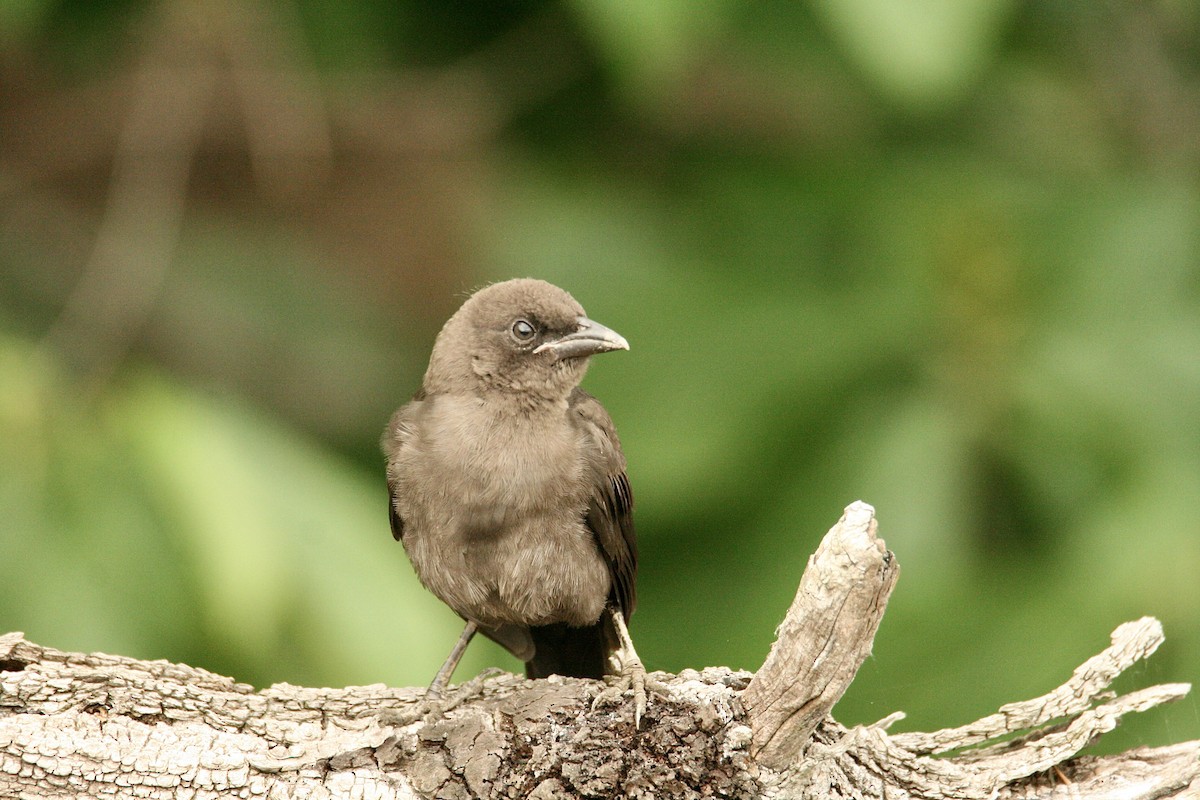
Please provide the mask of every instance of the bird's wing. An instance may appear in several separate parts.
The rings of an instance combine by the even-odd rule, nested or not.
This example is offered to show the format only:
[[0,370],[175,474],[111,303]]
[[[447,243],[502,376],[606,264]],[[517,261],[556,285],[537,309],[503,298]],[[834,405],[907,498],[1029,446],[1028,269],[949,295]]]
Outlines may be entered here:
[[402,540],[404,532],[404,521],[396,510],[396,483],[394,470],[399,455],[413,437],[413,422],[423,402],[423,394],[419,393],[414,399],[396,411],[390,420],[381,439],[381,445],[387,461],[387,476],[389,504],[389,521],[394,538],[398,541]]
[[574,420],[580,425],[590,445],[586,460],[592,471],[588,476],[592,489],[585,521],[594,535],[612,577],[611,598],[626,618],[632,615],[636,604],[637,547],[632,516],[633,499],[626,471],[625,462],[613,422],[599,401],[579,388],[575,389],[568,401]]
[[480,626],[478,631],[502,646],[518,659],[522,661],[529,661],[535,656],[535,646],[529,626],[514,623],[505,625],[491,626]]

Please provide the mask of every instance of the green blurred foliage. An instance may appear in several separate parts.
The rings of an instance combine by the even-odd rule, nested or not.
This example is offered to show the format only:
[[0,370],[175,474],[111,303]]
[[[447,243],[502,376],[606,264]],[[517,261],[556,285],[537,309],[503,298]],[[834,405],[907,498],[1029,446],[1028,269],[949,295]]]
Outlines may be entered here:
[[[26,1],[0,11],[0,334],[0,625],[52,646],[186,661],[252,682],[425,684],[456,636],[457,619],[419,586],[387,527],[378,434],[391,411],[416,390],[436,329],[474,286],[526,274],[557,282],[632,342],[632,352],[596,358],[586,384],[613,412],[630,462],[641,551],[635,638],[650,668],[760,665],[812,549],[852,499],[872,502],[903,571],[870,660],[836,713],[845,723],[869,722],[903,708],[913,729],[957,724],[1056,686],[1123,621],[1149,614],[1164,620],[1168,643],[1127,685],[1196,679],[1200,665],[1200,115],[1200,11],[1188,3],[879,2],[872,0],[703,4],[579,0],[569,3],[215,3]],[[213,81],[205,131],[190,145],[161,119],[163,147],[189,147],[186,186],[150,181],[142,197],[121,176],[154,176],[155,148],[134,154],[145,173],[119,171],[141,75]],[[1105,749],[1200,736],[1200,713],[1195,701],[1129,721]],[[122,274],[155,236],[171,242],[161,274]],[[491,664],[518,666],[494,645],[474,644],[458,678]],[[175,228],[150,213],[177,194],[186,202]],[[140,196],[145,208],[126,231],[113,221]]]

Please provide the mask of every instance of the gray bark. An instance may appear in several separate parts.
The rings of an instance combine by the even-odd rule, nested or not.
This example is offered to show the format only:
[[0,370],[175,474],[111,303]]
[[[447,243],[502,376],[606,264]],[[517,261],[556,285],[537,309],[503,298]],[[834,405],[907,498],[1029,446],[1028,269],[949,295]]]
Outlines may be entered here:
[[894,557],[876,535],[872,508],[856,502],[813,555],[770,655],[756,675],[717,668],[655,676],[664,684],[638,730],[630,706],[590,708],[602,683],[569,679],[527,681],[512,674],[473,681],[456,689],[457,706],[406,725],[395,719],[418,706],[422,690],[375,686],[321,689],[276,685],[261,691],[210,672],[166,662],[60,652],[28,642],[18,633],[0,636],[0,796],[30,798],[81,796],[123,797],[380,798],[774,797],[937,798],[1200,798],[1200,741],[1100,757],[1078,756],[1080,750],[1115,726],[1121,715],[1180,698],[1190,687],[1180,684],[1155,686],[1115,698],[1107,689],[1117,674],[1154,652],[1163,639],[1159,622],[1146,618],[1117,627],[1110,647],[1084,663],[1064,685],[1040,698],[1011,704],[972,724],[942,731],[888,735],[898,713],[874,725],[846,730],[828,715],[866,656],[897,574]]

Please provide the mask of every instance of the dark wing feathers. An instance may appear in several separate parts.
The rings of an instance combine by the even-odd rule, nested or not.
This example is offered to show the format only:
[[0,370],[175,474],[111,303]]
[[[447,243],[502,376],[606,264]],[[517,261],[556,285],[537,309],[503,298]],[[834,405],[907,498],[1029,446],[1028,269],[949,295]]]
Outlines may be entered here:
[[388,463],[388,487],[389,521],[394,538],[401,542],[404,532],[404,522],[397,512],[395,504],[395,487],[391,470],[391,464],[395,455],[404,447],[411,435],[412,421],[422,404],[424,391],[417,393],[413,400],[396,411],[390,420],[381,439],[381,446]]
[[395,504],[395,493],[393,487],[392,482],[388,480],[388,490],[389,520],[394,539],[401,542],[404,532],[404,522],[397,512]]
[[592,468],[592,491],[585,522],[594,535],[612,577],[611,599],[628,619],[636,607],[636,590],[637,548],[632,516],[633,498],[625,467],[625,462],[612,420],[601,404],[593,397],[580,389],[575,389],[568,401],[575,418],[594,445],[592,452],[588,454],[588,461]]

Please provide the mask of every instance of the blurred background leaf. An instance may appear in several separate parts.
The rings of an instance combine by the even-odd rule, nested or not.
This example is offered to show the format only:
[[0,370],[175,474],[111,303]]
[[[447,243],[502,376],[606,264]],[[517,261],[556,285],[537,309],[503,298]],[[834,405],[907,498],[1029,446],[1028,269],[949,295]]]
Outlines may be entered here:
[[994,55],[1014,3],[1010,0],[859,0],[818,0],[814,5],[840,43],[845,54],[882,92],[900,104],[922,110],[928,106],[936,106],[958,96],[972,84]]
[[[863,0],[747,4],[656,2],[351,3],[46,0],[5,5],[0,17],[0,625],[52,646],[185,661],[253,682],[426,684],[458,632],[457,618],[420,587],[387,526],[378,436],[390,413],[417,389],[434,335],[470,291],[488,281],[529,274],[558,283],[633,343],[633,352],[597,359],[586,382],[615,416],[630,461],[642,555],[634,633],[651,668],[760,665],[812,548],[852,499],[871,501],[904,572],[870,660],[836,713],[845,723],[869,722],[903,708],[910,729],[955,724],[1055,686],[1121,622],[1151,613],[1165,621],[1168,643],[1130,683],[1196,680],[1200,655],[1200,12],[1193,3],[885,3]],[[1105,749],[1200,737],[1198,704],[1130,720]],[[459,679],[488,665],[519,666],[484,641],[472,647]]]

